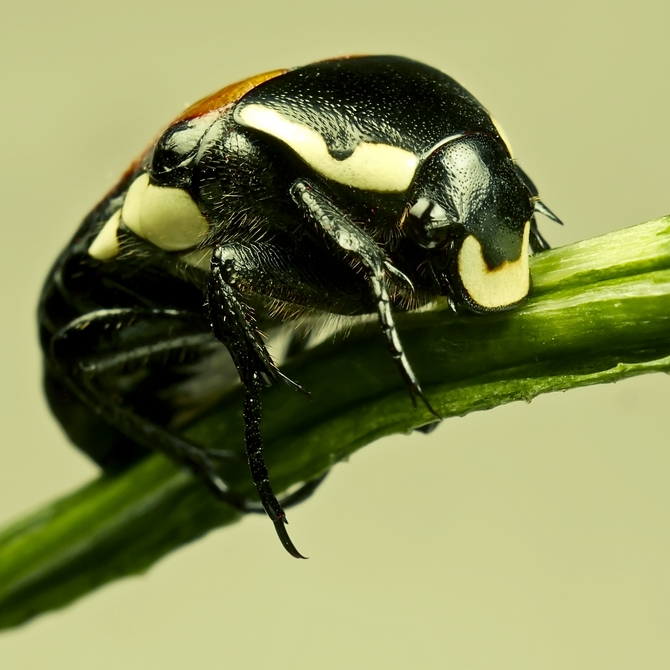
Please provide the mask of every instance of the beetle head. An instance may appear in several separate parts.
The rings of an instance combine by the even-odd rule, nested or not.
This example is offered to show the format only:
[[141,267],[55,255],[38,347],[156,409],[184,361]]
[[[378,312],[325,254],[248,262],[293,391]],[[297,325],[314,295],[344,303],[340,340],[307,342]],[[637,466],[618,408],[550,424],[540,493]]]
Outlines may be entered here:
[[474,132],[440,144],[423,162],[413,184],[406,226],[409,234],[418,245],[426,249],[432,271],[441,293],[476,311],[496,311],[511,308],[526,296],[530,287],[528,263],[530,224],[533,214],[532,195],[517,175],[512,160],[503,145],[490,134]]

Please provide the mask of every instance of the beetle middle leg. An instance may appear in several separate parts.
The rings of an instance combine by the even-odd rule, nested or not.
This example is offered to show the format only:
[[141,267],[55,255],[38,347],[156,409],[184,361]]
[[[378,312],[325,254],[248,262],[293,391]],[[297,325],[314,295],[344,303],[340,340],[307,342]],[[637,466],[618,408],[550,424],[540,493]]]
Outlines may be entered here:
[[245,390],[244,406],[243,411],[246,450],[253,481],[259,493],[262,506],[273,522],[279,538],[286,550],[295,558],[303,558],[291,540],[286,530],[286,515],[269,482],[269,475],[264,458],[260,425],[262,410],[262,391],[264,386],[284,380],[298,389],[301,388],[279,372],[265,346],[260,333],[255,325],[251,311],[236,288],[235,265],[234,257],[226,256],[227,246],[215,250],[212,260],[211,273],[208,285],[208,302],[214,334],[230,352]]

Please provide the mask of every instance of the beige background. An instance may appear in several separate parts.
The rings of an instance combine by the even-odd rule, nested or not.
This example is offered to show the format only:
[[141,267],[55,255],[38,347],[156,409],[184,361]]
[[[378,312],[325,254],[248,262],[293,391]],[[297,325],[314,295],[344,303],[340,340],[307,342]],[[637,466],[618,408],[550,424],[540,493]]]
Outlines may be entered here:
[[[395,437],[375,444],[338,466],[315,498],[291,512],[293,539],[312,559],[301,563],[285,555],[266,519],[252,518],[173,554],[141,578],[124,580],[0,638],[0,666],[3,670],[235,668],[534,668],[670,668],[670,454],[668,446],[670,383],[658,376],[548,397],[447,423],[431,436]],[[227,2],[220,0],[91,3],[3,0],[0,27],[2,243],[1,382],[0,523],[91,480],[96,470],[66,442],[48,413],[40,393],[40,364],[34,328],[34,308],[43,276],[79,221],[163,124],[190,102],[234,80],[263,71],[347,53],[401,53],[444,69],[476,94],[503,124],[524,167],[538,184],[546,201],[567,223],[564,230],[543,220],[545,235],[557,246],[670,213],[670,77],[667,2],[549,2],[450,1]]]

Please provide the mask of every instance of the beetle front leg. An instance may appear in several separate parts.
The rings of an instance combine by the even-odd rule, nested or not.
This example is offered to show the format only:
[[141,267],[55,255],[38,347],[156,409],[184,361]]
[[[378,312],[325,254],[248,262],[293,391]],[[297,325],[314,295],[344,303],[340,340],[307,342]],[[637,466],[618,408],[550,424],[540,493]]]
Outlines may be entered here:
[[392,312],[387,274],[392,274],[411,285],[408,279],[388,261],[383,251],[365,232],[355,225],[324,196],[304,181],[297,181],[291,189],[292,195],[301,208],[306,211],[311,219],[334,241],[337,246],[353,259],[358,260],[366,269],[368,282],[376,305],[378,317],[391,354],[410,392],[413,405],[417,407],[417,397],[421,400],[430,413],[440,420],[441,418],[427,399],[415,374],[406,356],[396,328]]
[[243,417],[245,434],[245,445],[252,478],[260,496],[261,504],[272,521],[282,544],[291,555],[297,558],[303,558],[291,540],[285,527],[288,522],[284,511],[272,489],[263,453],[263,447],[260,425],[262,410],[262,390],[265,385],[283,379],[292,383],[279,372],[266,349],[259,332],[253,323],[251,314],[238,291],[234,287],[234,277],[228,277],[234,267],[223,256],[223,246],[213,252],[212,269],[208,286],[208,302],[214,335],[226,346],[232,357],[245,390]]

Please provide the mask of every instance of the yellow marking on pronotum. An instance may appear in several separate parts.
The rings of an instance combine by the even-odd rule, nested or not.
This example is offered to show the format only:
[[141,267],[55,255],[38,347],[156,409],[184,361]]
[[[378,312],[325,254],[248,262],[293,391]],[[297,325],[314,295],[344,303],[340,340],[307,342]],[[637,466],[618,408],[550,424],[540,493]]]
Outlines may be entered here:
[[109,260],[115,257],[119,253],[120,249],[117,234],[120,221],[121,211],[117,210],[108,220],[98,234],[89,248],[88,253],[90,256],[98,260]]
[[489,269],[482,252],[481,244],[472,234],[465,239],[458,256],[458,271],[464,287],[474,302],[484,308],[493,309],[501,308],[515,304],[526,297],[530,289],[529,254],[529,245],[530,223],[526,223],[520,255],[516,261],[506,261],[497,268]]
[[167,251],[178,251],[196,247],[209,233],[209,224],[190,195],[184,189],[158,186],[149,183],[149,175],[145,173],[137,178],[129,188],[122,210],[122,222],[134,233],[158,247]]
[[239,113],[240,119],[247,126],[266,133],[284,142],[318,173],[336,182],[363,190],[379,192],[403,192],[409,187],[418,166],[418,157],[411,152],[400,148],[384,144],[365,142],[360,142],[351,155],[343,160],[338,160],[331,155],[323,137],[313,130],[290,120],[278,112],[258,104],[250,104],[243,107]]

